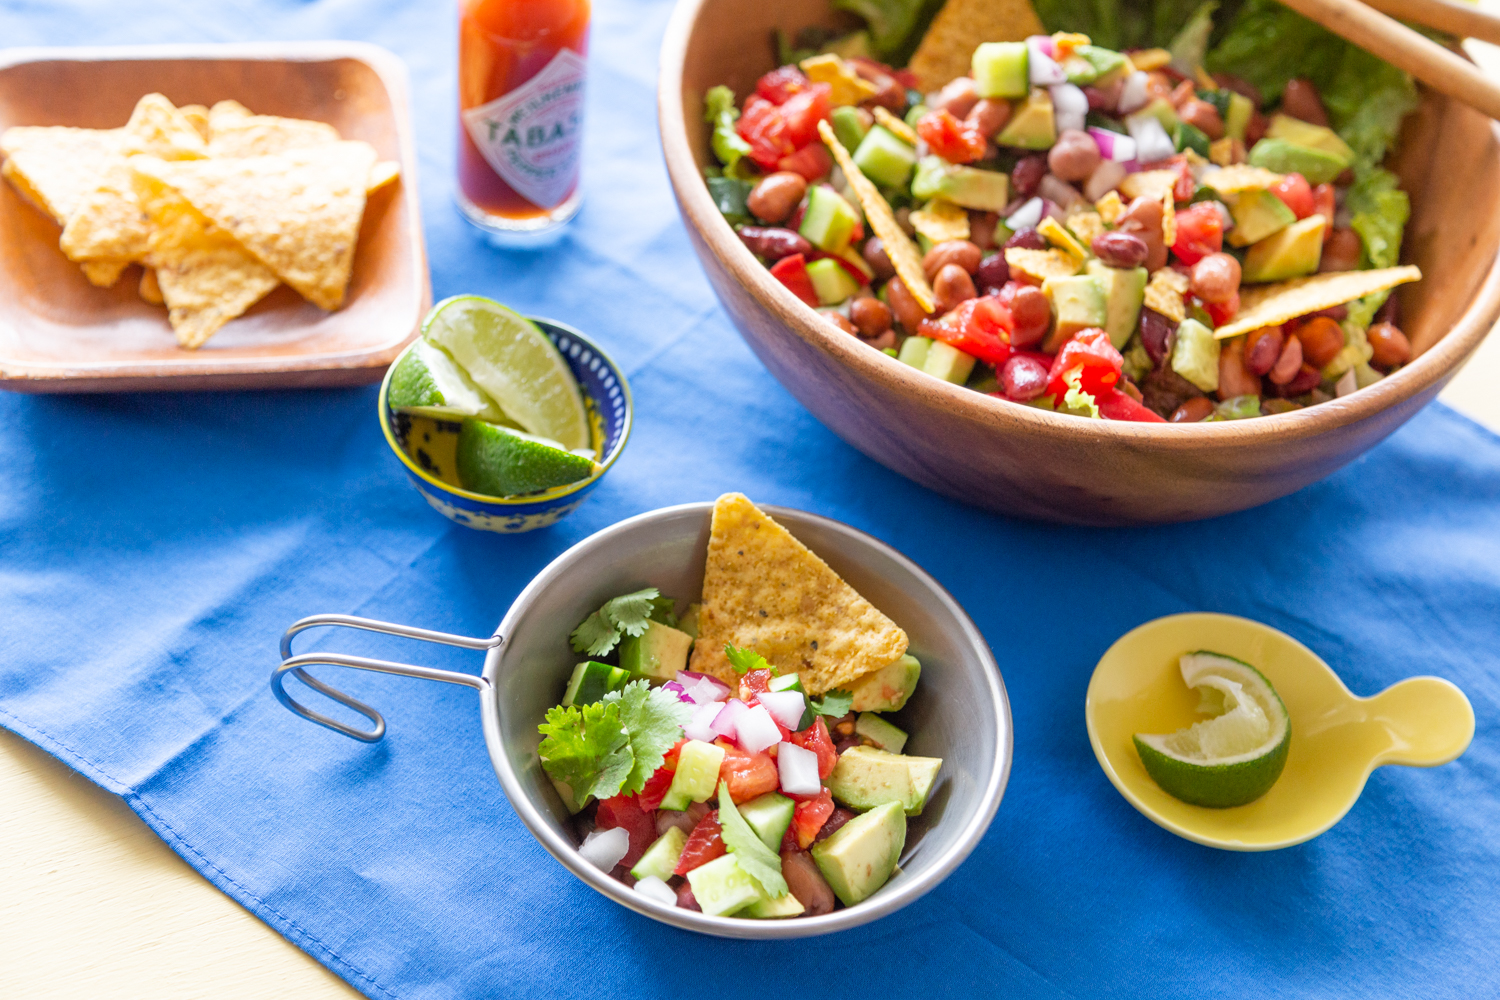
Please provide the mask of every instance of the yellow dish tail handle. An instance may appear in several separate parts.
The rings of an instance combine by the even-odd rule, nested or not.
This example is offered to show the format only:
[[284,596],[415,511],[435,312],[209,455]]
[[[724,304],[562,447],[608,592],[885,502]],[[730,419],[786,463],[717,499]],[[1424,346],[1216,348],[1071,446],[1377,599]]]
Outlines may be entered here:
[[1368,700],[1368,718],[1382,725],[1390,739],[1390,746],[1377,757],[1376,766],[1390,764],[1423,767],[1445,764],[1457,758],[1468,748],[1475,732],[1475,716],[1470,702],[1461,690],[1449,681],[1436,677],[1422,676],[1403,680]]

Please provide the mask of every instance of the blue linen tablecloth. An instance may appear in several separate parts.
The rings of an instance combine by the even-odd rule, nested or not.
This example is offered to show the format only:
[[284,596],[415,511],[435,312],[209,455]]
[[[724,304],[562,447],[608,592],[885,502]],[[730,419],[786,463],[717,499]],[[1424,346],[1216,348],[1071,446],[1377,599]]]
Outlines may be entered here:
[[[1500,633],[1500,440],[1439,405],[1331,479],[1262,509],[1200,524],[1112,532],[1010,522],[931,495],[865,459],[824,430],[767,375],[730,328],[692,257],[659,159],[652,88],[667,2],[603,0],[595,11],[586,154],[587,205],[561,244],[542,254],[495,251],[451,207],[455,15],[451,5],[362,0],[31,4],[0,3],[0,36],[8,45],[344,37],[374,40],[402,54],[412,71],[427,231],[436,295],[477,291],[590,330],[626,367],[638,405],[636,435],[617,467],[576,515],[550,530],[512,538],[478,534],[441,520],[408,485],[377,431],[374,390],[0,398],[0,721],[114,792],[212,882],[370,997],[617,996],[931,995],[935,990],[1021,997],[1471,997],[1500,995],[1500,788],[1495,657]],[[550,859],[513,815],[491,771],[471,693],[451,686],[341,672],[337,683],[387,709],[392,731],[381,745],[361,745],[299,720],[275,703],[266,684],[282,629],[309,612],[342,611],[473,635],[488,635],[524,582],[565,547],[623,516],[731,490],[840,518],[885,539],[923,564],[964,603],[996,650],[1015,711],[1015,762],[1008,792],[982,845],[940,888],[895,916],[831,938],[768,945],[717,940],[665,928],[603,900]],[[1098,770],[1083,727],[1083,694],[1095,660],[1120,633],[1159,615],[1196,608],[1245,614],[1284,629],[1319,651],[1359,695],[1422,672],[1454,679],[1474,701],[1479,732],[1465,757],[1438,770],[1380,769],[1344,822],[1311,843],[1270,854],[1219,853],[1173,837],[1133,811]],[[317,644],[477,671],[478,654],[352,636]]]

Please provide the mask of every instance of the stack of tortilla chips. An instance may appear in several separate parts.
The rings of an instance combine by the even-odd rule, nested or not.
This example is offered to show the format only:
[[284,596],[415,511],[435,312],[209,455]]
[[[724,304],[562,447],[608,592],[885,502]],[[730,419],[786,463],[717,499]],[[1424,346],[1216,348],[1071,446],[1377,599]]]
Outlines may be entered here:
[[21,194],[63,226],[59,246],[95,286],[111,287],[132,262],[144,265],[140,296],[154,304],[165,304],[180,346],[197,349],[226,322],[240,315],[283,281],[320,308],[332,310],[343,305],[367,194],[397,178],[398,164],[380,161],[368,143],[343,140],[332,126],[319,122],[254,114],[236,102],[178,108],[159,93],[142,97],[124,128],[12,127],[0,137],[1,173]]

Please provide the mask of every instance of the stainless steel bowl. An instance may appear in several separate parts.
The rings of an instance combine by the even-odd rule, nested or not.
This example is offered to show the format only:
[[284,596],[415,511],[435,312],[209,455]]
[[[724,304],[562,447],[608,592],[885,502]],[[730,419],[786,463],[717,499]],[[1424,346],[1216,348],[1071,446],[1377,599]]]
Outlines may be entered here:
[[[616,594],[650,585],[682,600],[701,593],[712,504],[698,503],[657,510],[627,519],[576,544],[554,560],[517,597],[492,637],[475,639],[337,615],[304,618],[289,629],[282,641],[283,662],[272,675],[272,691],[291,711],[368,743],[382,738],[386,725],[378,712],[304,672],[313,665],[347,666],[462,684],[479,690],[485,740],[494,769],[515,811],[544,847],[577,877],[616,902],[666,924],[711,935],[757,939],[805,937],[847,929],[892,913],[931,890],[976,847],[994,816],[1007,781],[1012,757],[1011,715],[1001,675],[984,638],[957,602],[928,574],[892,548],[862,532],[820,516],[781,507],[763,508],[908,632],[912,651],[924,664],[921,684],[900,717],[913,754],[944,758],[940,780],[923,815],[913,821],[898,873],[867,901],[823,916],[782,920],[713,917],[651,901],[585,862],[578,853],[569,815],[538,762],[538,724],[560,697],[575,659],[565,639],[578,622]],[[345,625],[489,651],[479,676],[339,654],[290,654],[293,635],[318,625]],[[281,686],[288,672],[371,720],[374,727],[363,732],[312,710],[291,698]]]

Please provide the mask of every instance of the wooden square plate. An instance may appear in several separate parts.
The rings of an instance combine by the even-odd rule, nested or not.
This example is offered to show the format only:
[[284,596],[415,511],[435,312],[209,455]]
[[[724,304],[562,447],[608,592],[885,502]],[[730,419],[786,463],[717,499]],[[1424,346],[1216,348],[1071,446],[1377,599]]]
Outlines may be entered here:
[[59,125],[100,128],[123,126],[140,96],[156,90],[180,106],[234,99],[258,113],[313,119],[333,124],[344,138],[368,141],[383,159],[400,161],[401,180],[375,193],[367,204],[345,306],[332,313],[319,310],[284,284],[194,352],[178,348],[163,307],[147,304],[137,294],[141,268],[132,266],[110,290],[93,287],[58,248],[59,226],[0,181],[0,388],[34,393],[292,387],[374,383],[413,336],[432,300],[421,225],[405,67],[393,53],[368,43],[330,42],[80,48],[11,49],[0,52],[0,130],[13,125]]

